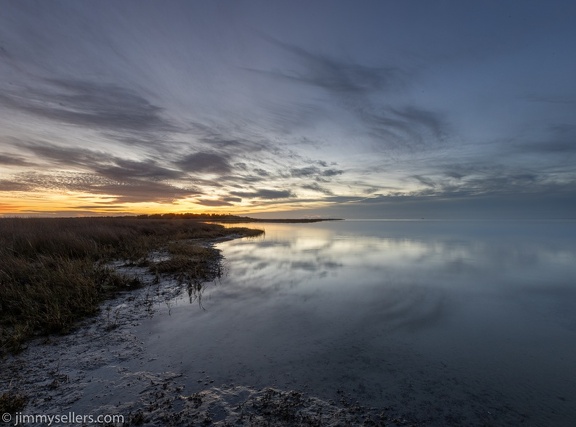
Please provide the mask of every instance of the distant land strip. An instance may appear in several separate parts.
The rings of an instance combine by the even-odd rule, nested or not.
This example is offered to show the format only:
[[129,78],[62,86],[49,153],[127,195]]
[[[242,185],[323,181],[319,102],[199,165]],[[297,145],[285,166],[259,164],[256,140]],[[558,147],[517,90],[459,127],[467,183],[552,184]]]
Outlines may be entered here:
[[174,213],[168,213],[164,214],[149,214],[138,215],[137,218],[148,219],[188,219],[207,222],[232,223],[311,223],[325,221],[334,221],[343,220],[340,218],[307,218],[285,219],[263,219],[240,216],[228,214],[202,214],[184,213],[180,214]]

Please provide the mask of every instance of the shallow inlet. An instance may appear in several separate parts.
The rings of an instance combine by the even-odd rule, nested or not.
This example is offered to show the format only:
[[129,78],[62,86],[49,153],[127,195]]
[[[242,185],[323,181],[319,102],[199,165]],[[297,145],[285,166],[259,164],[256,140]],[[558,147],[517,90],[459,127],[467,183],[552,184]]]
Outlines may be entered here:
[[185,293],[164,302],[153,316],[131,329],[140,346],[138,359],[127,358],[114,366],[101,366],[90,373],[93,378],[110,378],[105,394],[103,382],[94,381],[71,407],[78,412],[135,398],[127,384],[116,387],[112,378],[122,372],[171,372],[188,393],[215,387],[242,385],[256,389],[271,386],[284,390],[302,390],[321,399],[336,400],[343,392],[369,407],[381,408],[426,425],[517,425],[570,425],[576,417],[576,384],[573,371],[576,337],[576,222],[368,221],[342,221],[310,224],[246,224],[267,230],[264,237],[239,239],[218,244],[224,255],[227,274],[218,281],[204,285],[201,295]]

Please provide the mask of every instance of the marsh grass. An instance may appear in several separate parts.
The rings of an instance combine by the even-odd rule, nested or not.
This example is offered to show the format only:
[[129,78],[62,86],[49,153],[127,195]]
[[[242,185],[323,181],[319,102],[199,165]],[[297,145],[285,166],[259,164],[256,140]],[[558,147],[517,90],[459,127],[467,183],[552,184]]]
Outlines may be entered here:
[[[120,218],[0,218],[0,355],[18,351],[26,340],[37,335],[68,332],[78,320],[98,312],[100,303],[118,292],[141,286],[139,279],[122,275],[105,265],[114,260],[124,260],[149,266],[153,273],[179,275],[182,282],[195,283],[218,274],[220,255],[216,249],[199,245],[198,239],[212,239],[232,234],[254,235],[262,232],[245,229],[226,229],[220,225],[203,223],[187,219],[160,219],[124,217]],[[153,262],[148,259],[151,251],[165,250],[172,256],[165,261]]]
[[256,229],[248,229],[240,227],[227,227],[227,232],[231,234],[236,234],[247,237],[254,237],[259,236],[264,233],[263,232],[262,230]]
[[[202,295],[204,288],[204,282],[219,279],[222,275],[221,260],[221,256],[220,252],[212,247],[204,246],[189,240],[183,241],[172,242],[167,245],[166,250],[170,254],[169,258],[157,262],[151,263],[150,269],[158,275],[168,275],[175,278],[180,285],[185,285],[188,295],[190,304],[197,300],[201,308],[204,308],[202,304]],[[249,235],[252,233],[245,233]]]

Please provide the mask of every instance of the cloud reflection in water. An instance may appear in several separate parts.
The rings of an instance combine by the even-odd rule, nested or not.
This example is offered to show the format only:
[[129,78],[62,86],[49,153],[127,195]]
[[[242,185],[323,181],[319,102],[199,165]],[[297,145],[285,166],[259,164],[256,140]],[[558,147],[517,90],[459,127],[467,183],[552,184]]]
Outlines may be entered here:
[[[361,391],[362,399],[377,406],[385,402],[424,416],[442,407],[463,417],[486,412],[505,414],[510,425],[518,424],[515,414],[530,414],[538,425],[558,425],[576,414],[557,396],[576,395],[574,383],[565,380],[576,350],[574,305],[576,301],[576,248],[573,241],[575,222],[557,223],[382,221],[317,223],[313,224],[251,224],[266,229],[266,236],[219,243],[229,272],[216,286],[207,286],[201,311],[185,302],[173,308],[171,316],[153,320],[151,350],[160,353],[160,360],[197,361],[218,380],[264,386],[309,387],[318,395],[328,395],[339,388]],[[188,369],[198,369],[191,361]],[[559,417],[552,417],[551,407]]]

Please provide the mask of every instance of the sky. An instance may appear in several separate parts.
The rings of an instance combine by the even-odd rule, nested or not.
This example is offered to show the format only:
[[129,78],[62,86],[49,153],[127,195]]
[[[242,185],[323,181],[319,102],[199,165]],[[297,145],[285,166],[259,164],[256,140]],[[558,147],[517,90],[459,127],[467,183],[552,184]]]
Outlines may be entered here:
[[186,212],[209,212],[271,217],[417,218],[576,218],[576,3],[572,1],[351,0],[175,1],[61,1],[0,0],[0,215],[15,216],[45,215],[67,216]]

